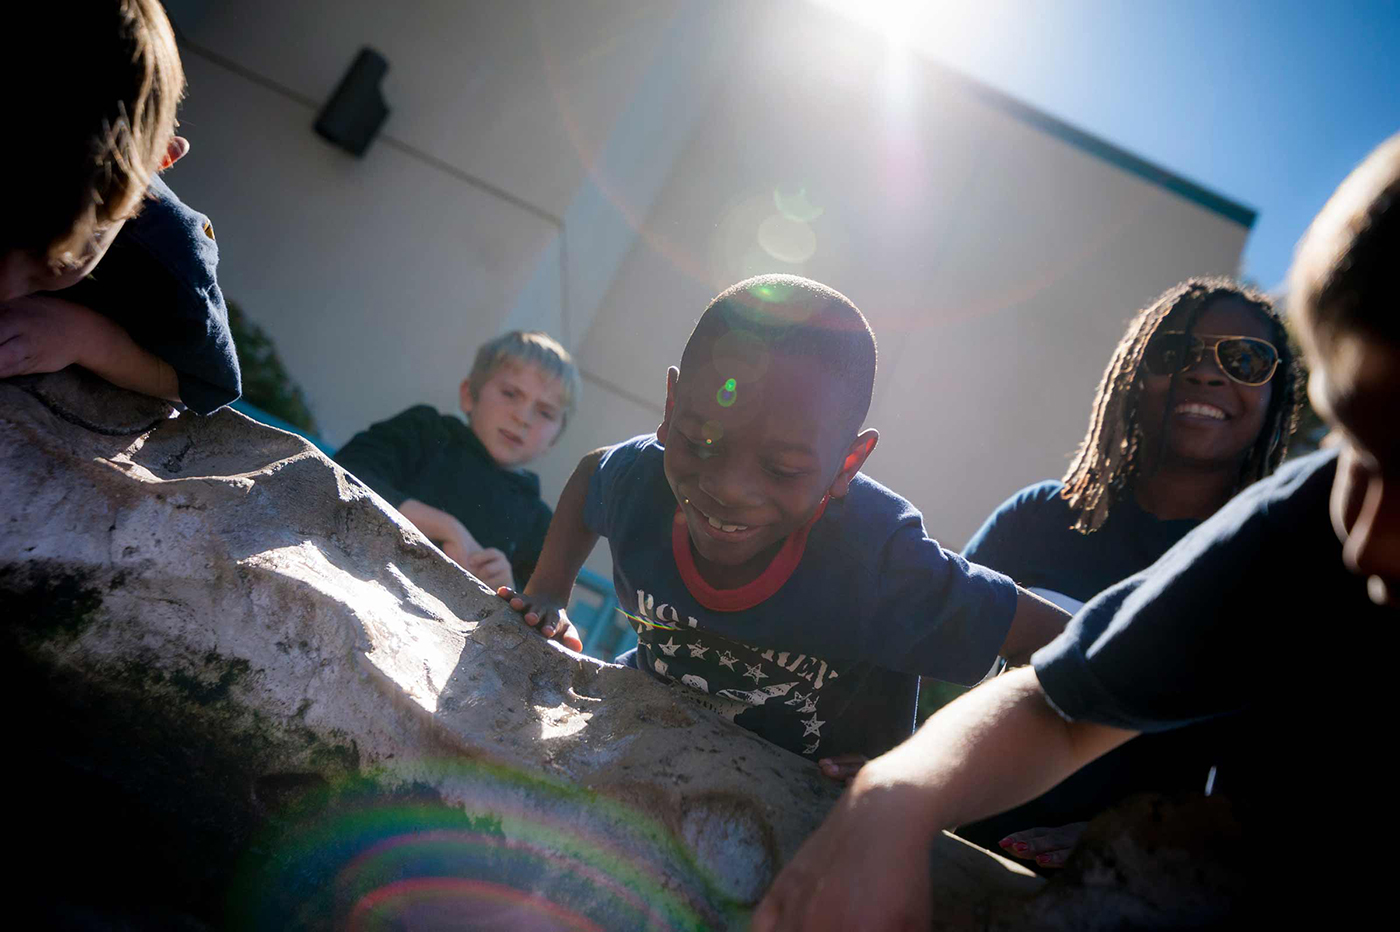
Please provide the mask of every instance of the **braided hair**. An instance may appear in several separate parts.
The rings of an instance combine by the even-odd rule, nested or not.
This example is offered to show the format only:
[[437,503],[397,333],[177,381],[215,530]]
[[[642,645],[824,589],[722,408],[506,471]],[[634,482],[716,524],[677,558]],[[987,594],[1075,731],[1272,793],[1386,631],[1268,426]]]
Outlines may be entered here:
[[1073,528],[1085,534],[1101,528],[1111,508],[1131,485],[1141,464],[1142,429],[1138,419],[1138,404],[1142,389],[1143,357],[1148,343],[1164,322],[1171,318],[1175,329],[1190,332],[1199,316],[1215,301],[1226,297],[1241,300],[1259,315],[1270,331],[1269,339],[1279,351],[1280,360],[1273,379],[1273,389],[1263,428],[1243,458],[1235,490],[1271,474],[1284,457],[1304,400],[1302,370],[1280,316],[1267,294],[1225,278],[1191,278],[1164,293],[1135,316],[1113,354],[1097,390],[1086,435],[1076,451],[1064,479],[1061,494],[1077,517]]

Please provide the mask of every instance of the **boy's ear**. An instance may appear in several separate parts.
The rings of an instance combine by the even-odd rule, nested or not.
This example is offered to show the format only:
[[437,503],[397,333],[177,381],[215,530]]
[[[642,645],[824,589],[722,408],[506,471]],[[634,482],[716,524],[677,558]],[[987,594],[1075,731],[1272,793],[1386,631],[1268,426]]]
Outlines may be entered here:
[[666,443],[675,401],[675,391],[679,375],[678,367],[672,366],[667,369],[667,382],[665,406],[663,419],[656,431],[658,441],[664,445]]
[[166,152],[159,166],[158,171],[163,171],[171,167],[188,153],[190,149],[190,144],[188,140],[179,136],[173,136],[168,144]]
[[461,409],[464,414],[470,414],[474,406],[475,398],[472,390],[470,377],[462,381],[459,391],[459,401]]
[[867,428],[859,433],[848,449],[840,470],[829,489],[830,496],[836,498],[845,497],[851,483],[877,445],[879,433],[873,428]]

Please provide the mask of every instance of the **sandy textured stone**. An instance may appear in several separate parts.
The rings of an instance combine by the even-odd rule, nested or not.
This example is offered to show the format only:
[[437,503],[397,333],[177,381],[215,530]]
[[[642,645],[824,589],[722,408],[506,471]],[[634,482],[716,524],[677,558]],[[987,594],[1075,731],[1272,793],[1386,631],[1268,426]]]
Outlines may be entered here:
[[[34,764],[24,794],[65,814],[31,843],[56,847],[99,900],[107,872],[128,869],[122,892],[158,875],[165,905],[226,927],[372,927],[386,915],[415,917],[413,928],[431,928],[434,915],[477,916],[462,928],[734,928],[838,795],[813,766],[693,704],[683,690],[564,650],[529,631],[491,592],[445,557],[375,495],[301,439],[225,410],[211,417],[173,416],[170,408],[69,373],[0,385],[1,601],[7,652],[6,700],[32,710],[14,742]],[[973,915],[990,899],[1040,883],[973,848],[950,842],[939,854],[960,879],[946,912]],[[144,873],[114,859],[98,849],[153,860]],[[51,838],[71,829],[90,837],[67,846]]]

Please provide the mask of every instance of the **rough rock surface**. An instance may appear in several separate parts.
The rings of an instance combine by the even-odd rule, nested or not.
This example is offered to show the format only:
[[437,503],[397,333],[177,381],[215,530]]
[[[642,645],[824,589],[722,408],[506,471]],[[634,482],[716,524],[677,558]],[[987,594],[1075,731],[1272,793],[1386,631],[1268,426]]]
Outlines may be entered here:
[[[5,637],[4,696],[12,713],[10,850],[28,854],[18,886],[71,915],[191,928],[742,928],[749,907],[838,795],[812,765],[699,708],[681,690],[548,644],[358,482],[298,437],[256,424],[236,413],[172,417],[172,409],[72,371],[0,385],[0,628]],[[1022,869],[950,840],[935,850],[935,869],[958,878],[938,909],[949,927],[967,927],[1041,884]]]

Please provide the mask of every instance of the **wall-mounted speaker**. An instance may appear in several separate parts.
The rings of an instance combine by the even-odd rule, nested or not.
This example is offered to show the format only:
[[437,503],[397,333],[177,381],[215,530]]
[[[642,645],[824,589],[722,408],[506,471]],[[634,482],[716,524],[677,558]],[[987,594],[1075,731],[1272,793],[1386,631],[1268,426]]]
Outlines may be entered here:
[[382,96],[380,83],[388,68],[387,60],[373,49],[365,47],[359,53],[314,124],[315,131],[330,142],[356,156],[362,156],[387,117],[389,110]]

